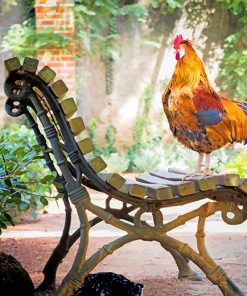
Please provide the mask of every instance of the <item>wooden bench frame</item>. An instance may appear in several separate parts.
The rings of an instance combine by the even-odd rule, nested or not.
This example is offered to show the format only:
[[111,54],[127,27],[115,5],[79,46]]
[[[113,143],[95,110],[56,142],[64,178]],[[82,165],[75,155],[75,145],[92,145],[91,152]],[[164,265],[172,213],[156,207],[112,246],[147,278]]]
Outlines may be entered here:
[[[179,271],[179,277],[199,280],[200,276],[192,271],[188,263],[189,259],[196,264],[213,284],[217,285],[224,295],[244,295],[226,274],[222,268],[215,263],[206,250],[204,226],[207,218],[217,212],[221,212],[223,221],[229,224],[239,224],[247,219],[247,181],[239,179],[238,175],[222,175],[183,182],[183,175],[154,171],[149,174],[140,175],[136,181],[128,180],[117,174],[105,174],[100,172],[107,166],[101,157],[92,157],[93,145],[90,139],[85,137],[78,140],[78,136],[85,128],[83,121],[80,117],[74,117],[77,108],[73,98],[64,98],[68,89],[62,80],[53,81],[57,73],[47,66],[42,69],[36,74],[38,63],[37,59],[25,58],[22,66],[18,58],[12,58],[5,61],[6,79],[4,88],[7,97],[6,110],[8,114],[15,117],[22,115],[26,116],[36,136],[38,144],[44,148],[44,157],[50,170],[57,172],[56,181],[64,186],[59,192],[63,193],[66,215],[63,233],[59,243],[53,252],[44,269],[44,280],[38,289],[41,290],[54,285],[57,267],[75,241],[79,238],[80,242],[74,262],[69,272],[56,292],[57,294],[66,296],[73,295],[93,268],[107,256],[129,242],[139,239],[146,241],[156,241],[175,258]],[[108,223],[117,228],[123,230],[126,234],[112,241],[87,258],[87,250],[89,239],[89,228],[102,221]],[[197,217],[198,221],[196,234],[197,250],[171,236],[169,232]],[[171,221],[164,223],[161,209],[169,207],[182,205],[205,199],[211,199],[197,209],[183,214]],[[92,188],[105,194],[105,207],[100,207],[92,203],[87,188]],[[80,228],[71,235],[69,233],[71,221],[71,208],[70,203],[74,203],[80,222]],[[149,224],[141,218],[144,213],[151,213],[153,220],[153,226]],[[122,209],[111,208],[111,199],[116,199],[122,203]],[[95,218],[89,221],[86,210],[94,214]],[[35,121],[34,114],[38,116],[39,124]],[[234,214],[233,218],[228,217],[229,212]],[[54,156],[56,164],[52,161]]]

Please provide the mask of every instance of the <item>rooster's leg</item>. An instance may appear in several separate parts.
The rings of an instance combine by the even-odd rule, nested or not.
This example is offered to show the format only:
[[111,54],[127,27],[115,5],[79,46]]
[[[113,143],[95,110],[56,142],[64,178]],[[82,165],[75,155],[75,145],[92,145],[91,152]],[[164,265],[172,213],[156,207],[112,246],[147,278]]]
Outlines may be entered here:
[[200,174],[202,171],[202,163],[204,155],[203,153],[199,153],[197,164],[197,168],[195,174]]
[[206,154],[206,158],[205,167],[204,172],[203,170],[204,175],[210,175],[211,173],[210,162],[210,158],[211,154],[209,153],[210,154]]
[[192,177],[204,175],[204,171],[202,169],[202,163],[204,155],[203,153],[199,153],[197,164],[196,171],[192,173],[190,173],[186,175],[185,176],[183,179],[184,180],[192,178]]

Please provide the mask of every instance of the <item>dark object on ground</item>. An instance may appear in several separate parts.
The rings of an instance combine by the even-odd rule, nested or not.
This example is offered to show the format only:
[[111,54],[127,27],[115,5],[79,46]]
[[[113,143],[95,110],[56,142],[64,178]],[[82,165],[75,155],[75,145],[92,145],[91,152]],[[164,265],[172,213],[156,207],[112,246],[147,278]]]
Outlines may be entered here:
[[17,261],[14,257],[3,252],[0,252],[0,294],[3,296],[26,296],[33,295],[34,290],[34,286],[30,277],[26,270],[22,267],[21,263]]
[[140,296],[143,288],[142,284],[132,282],[122,275],[117,274],[110,272],[103,272],[101,273],[91,274],[87,276],[84,283],[80,289],[76,292],[75,296]]

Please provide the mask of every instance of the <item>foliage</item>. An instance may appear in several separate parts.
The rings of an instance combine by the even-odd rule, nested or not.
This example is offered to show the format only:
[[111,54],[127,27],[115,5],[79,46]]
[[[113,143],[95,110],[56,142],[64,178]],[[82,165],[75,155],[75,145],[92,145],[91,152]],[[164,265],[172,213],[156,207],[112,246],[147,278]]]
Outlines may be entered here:
[[247,2],[244,0],[226,0],[224,2],[227,8],[231,10],[236,16],[237,25],[235,27],[235,32],[227,37],[224,44],[224,53],[221,59],[220,66],[220,72],[218,79],[218,83],[223,89],[228,91],[230,97],[241,100],[246,99],[247,87],[245,82],[245,78],[247,74],[247,17],[246,13],[247,9]]
[[176,9],[181,8],[182,4],[183,4],[184,0],[169,0],[165,1],[159,0],[152,0],[151,3],[151,7],[155,9],[159,9],[162,14],[166,14],[170,12],[172,12]]
[[10,127],[1,129],[0,146],[0,230],[7,227],[10,224],[14,225],[14,218],[17,212],[24,212],[31,209],[34,217],[36,216],[36,210],[48,204],[48,199],[52,194],[52,189],[51,185],[54,181],[55,173],[50,173],[42,156],[41,147],[36,144],[35,136],[30,130],[23,126],[15,125]]
[[229,96],[235,99],[243,100],[246,99],[247,89],[246,79],[247,73],[247,29],[245,25],[240,31],[233,34],[227,37],[225,41],[224,48],[224,54],[221,60],[220,69],[220,73],[218,78],[218,82],[220,83],[223,90],[228,90]]
[[40,48],[47,46],[65,47],[67,43],[67,39],[59,34],[54,33],[52,29],[47,29],[37,32],[29,19],[21,24],[15,24],[11,26],[8,32],[3,39],[1,46],[1,51],[7,51],[11,50],[12,54],[24,58],[25,56],[34,57],[36,56],[36,51]]
[[118,173],[122,173],[127,171],[129,167],[129,161],[128,156],[126,153],[122,152],[115,152],[108,155],[103,155],[103,158],[107,164],[107,168],[105,170],[106,172],[111,173],[113,172]]
[[247,167],[247,156],[246,151],[243,151],[233,156],[225,166],[226,169],[231,171],[232,172],[240,175],[241,178],[246,177]]
[[109,30],[115,17],[122,16],[133,16],[142,22],[148,14],[147,10],[144,6],[139,4],[126,5],[120,6],[117,2],[119,1],[99,0],[76,0],[74,9],[76,24],[76,31],[77,39],[82,42],[79,43],[80,47],[78,54],[81,54],[81,47],[84,51],[84,53],[90,54],[99,51],[103,58],[110,57],[114,60],[119,59],[119,51],[114,43],[118,37],[116,30],[110,30],[114,32]]

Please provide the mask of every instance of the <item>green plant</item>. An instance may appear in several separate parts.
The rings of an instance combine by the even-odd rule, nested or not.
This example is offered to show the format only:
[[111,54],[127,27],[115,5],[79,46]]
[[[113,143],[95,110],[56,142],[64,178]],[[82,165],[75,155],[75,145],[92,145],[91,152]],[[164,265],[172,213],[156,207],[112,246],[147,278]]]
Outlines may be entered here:
[[1,52],[7,51],[11,51],[13,55],[17,55],[21,58],[24,58],[25,56],[36,57],[36,51],[40,48],[47,46],[65,47],[68,41],[67,39],[59,34],[54,33],[52,29],[47,29],[37,32],[33,26],[30,20],[26,20],[21,24],[15,24],[11,26],[7,34],[5,35],[1,44]]
[[115,172],[113,173],[123,173],[127,171],[129,167],[129,161],[128,156],[126,153],[122,152],[115,152],[105,156],[107,155],[103,155],[103,158],[107,164],[107,168],[104,170],[109,173]]
[[224,47],[224,52],[222,57],[220,61],[220,69],[218,78],[217,82],[223,90],[227,90],[229,96],[235,99],[241,100],[246,99],[247,88],[245,80],[247,73],[247,17],[246,13],[247,7],[247,2],[244,0],[224,0],[225,7],[231,11],[235,17],[235,21],[234,32],[228,36],[225,40]]
[[0,146],[0,230],[7,227],[10,224],[14,224],[14,219],[17,212],[24,212],[31,209],[34,217],[36,216],[36,210],[48,204],[48,198],[52,196],[52,184],[54,180],[55,174],[50,172],[46,166],[45,162],[42,155],[42,150],[40,146],[36,145],[35,137],[33,133],[24,126],[14,125],[10,127],[1,129]]
[[225,170],[226,169],[232,172],[240,175],[241,178],[246,177],[247,167],[247,155],[245,150],[234,155],[233,156],[225,166]]
[[227,37],[225,41],[224,48],[224,54],[221,60],[220,66],[220,70],[218,78],[218,84],[220,84],[223,90],[227,90],[229,96],[235,99],[241,100],[246,99],[247,89],[246,81],[247,71],[247,28],[245,25],[241,30]]

